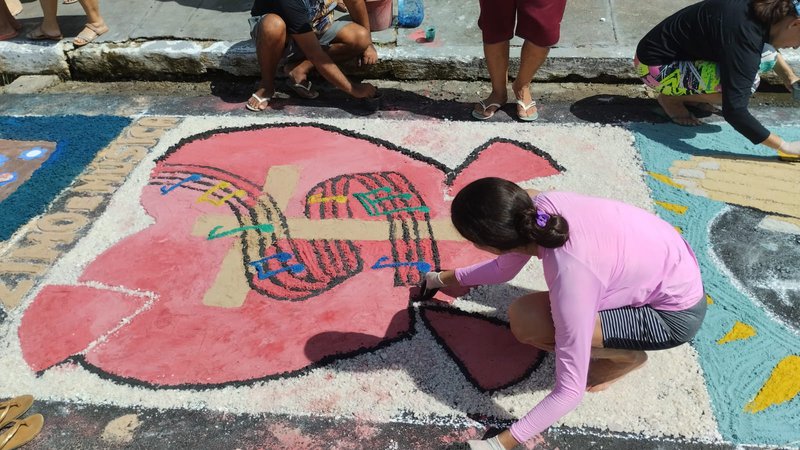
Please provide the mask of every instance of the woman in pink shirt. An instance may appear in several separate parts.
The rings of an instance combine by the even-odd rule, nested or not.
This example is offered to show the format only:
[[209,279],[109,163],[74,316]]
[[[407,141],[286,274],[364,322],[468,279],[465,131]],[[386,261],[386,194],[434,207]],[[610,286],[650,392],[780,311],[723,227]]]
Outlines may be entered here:
[[427,273],[424,287],[429,290],[450,285],[470,286],[510,281],[533,255],[541,260],[549,291],[530,294],[513,301],[508,313],[512,333],[522,342],[556,354],[556,380],[554,390],[520,420],[494,438],[469,442],[471,448],[491,450],[510,449],[540,433],[578,405],[586,391],[599,392],[647,361],[646,350],[662,350],[686,343],[696,334],[705,315],[706,305],[699,267],[691,248],[670,224],[647,211],[616,201],[563,192],[527,192],[512,182],[497,178],[484,178],[471,183],[457,194],[451,206],[452,221],[459,233],[478,248],[498,256],[494,259],[464,268]]

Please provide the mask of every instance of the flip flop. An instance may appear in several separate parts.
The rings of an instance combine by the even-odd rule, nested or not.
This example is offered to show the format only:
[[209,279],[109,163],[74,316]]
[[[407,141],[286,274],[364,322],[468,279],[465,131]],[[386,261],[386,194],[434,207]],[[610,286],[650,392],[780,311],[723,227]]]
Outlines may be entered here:
[[[523,112],[527,113],[529,109],[536,107],[536,102],[532,100],[527,106],[523,101],[518,99],[516,102],[517,105],[523,108]],[[528,122],[536,120],[539,117],[538,110],[532,115],[524,116],[520,115],[518,110],[518,117],[520,120]]]
[[299,96],[306,99],[314,99],[319,96],[319,92],[315,91],[312,87],[312,83],[308,80],[306,80],[307,86],[300,83],[295,83],[291,78],[287,78],[286,82],[286,86],[293,91]]
[[[84,28],[73,40],[73,46],[78,47],[84,46],[93,41],[103,34],[109,31],[108,26],[104,24],[101,28],[88,23],[84,27]],[[79,42],[80,39],[83,42]]]
[[19,34],[20,33],[16,30],[4,35],[0,35],[0,41],[10,40],[18,36]]
[[34,399],[31,395],[22,395],[24,396],[19,396],[0,403],[0,429],[10,422],[19,417],[27,411],[33,403]]
[[15,449],[31,441],[38,435],[42,428],[45,420],[41,414],[34,414],[24,419],[16,420],[10,422],[10,427],[4,432],[0,434],[0,450],[10,450]]
[[262,105],[267,104],[271,99],[270,97],[266,97],[264,98],[260,97],[254,93],[250,96],[258,101],[258,108],[255,108],[251,106],[249,102],[245,104],[245,106],[248,110],[256,112],[260,112],[265,110],[267,108],[261,108]]
[[66,5],[71,4],[77,3],[79,1],[77,0],[63,0],[62,3]]
[[[482,99],[478,104],[483,110],[483,114],[482,114],[474,109],[471,111],[472,117],[478,120],[487,120],[493,117],[498,110],[503,106],[498,103],[493,103],[486,105]],[[488,109],[493,107],[495,108],[487,117],[486,113]]]
[[800,155],[787,153],[780,150],[778,150],[778,156],[779,160],[789,162],[800,162]]
[[26,38],[32,40],[48,40],[59,41],[64,37],[61,34],[57,35],[49,35],[43,32],[40,25],[35,28],[26,34]]

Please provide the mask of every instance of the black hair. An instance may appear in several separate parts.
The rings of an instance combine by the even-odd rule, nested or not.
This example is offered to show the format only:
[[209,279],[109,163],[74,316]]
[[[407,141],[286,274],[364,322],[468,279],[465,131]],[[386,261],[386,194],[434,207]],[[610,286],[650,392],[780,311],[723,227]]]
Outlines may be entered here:
[[751,0],[751,5],[756,18],[761,22],[767,25],[773,25],[779,22],[787,16],[798,17],[798,12],[792,0]]
[[469,241],[480,246],[489,246],[504,251],[524,246],[533,243],[546,248],[555,248],[563,246],[568,239],[569,228],[566,219],[560,215],[550,214],[543,227],[537,223],[538,212],[528,192],[512,182],[499,178],[490,177],[477,180],[464,187],[456,196],[451,205],[451,219],[458,232]]

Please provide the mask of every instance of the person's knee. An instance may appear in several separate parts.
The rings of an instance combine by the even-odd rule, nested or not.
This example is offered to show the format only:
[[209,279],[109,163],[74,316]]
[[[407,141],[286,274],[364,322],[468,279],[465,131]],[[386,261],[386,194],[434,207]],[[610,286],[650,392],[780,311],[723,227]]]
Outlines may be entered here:
[[361,25],[355,24],[351,24],[344,29],[341,38],[341,42],[351,48],[355,52],[360,53],[366,50],[372,43],[370,31]]
[[286,32],[286,25],[282,18],[274,14],[268,14],[259,21],[258,27],[258,34],[260,42],[265,42],[274,41],[285,36]]
[[545,350],[550,351],[554,348],[554,331],[548,305],[545,301],[527,297],[523,297],[512,303],[509,309],[509,316],[511,332],[519,342]]

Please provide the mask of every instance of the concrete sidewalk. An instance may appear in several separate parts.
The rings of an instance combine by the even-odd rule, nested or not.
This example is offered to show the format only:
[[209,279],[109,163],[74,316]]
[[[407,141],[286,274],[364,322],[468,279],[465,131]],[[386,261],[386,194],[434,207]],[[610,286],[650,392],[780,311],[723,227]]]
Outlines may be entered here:
[[[177,79],[219,73],[241,76],[258,76],[258,71],[253,44],[249,39],[247,21],[252,0],[101,0],[101,12],[111,30],[95,43],[79,49],[73,47],[70,39],[80,31],[85,19],[80,4],[59,5],[59,18],[65,39],[60,42],[35,42],[24,39],[24,33],[14,41],[0,41],[0,73],[13,76],[25,74],[52,74],[79,79]],[[635,0],[569,0],[562,27],[561,40],[537,76],[540,81],[573,77],[626,80],[635,78],[631,62],[637,42],[651,27],[670,14],[695,0],[678,0],[674,2],[643,2]],[[407,79],[451,79],[470,80],[488,77],[484,63],[480,31],[476,25],[479,9],[477,0],[427,0],[425,4],[425,21],[416,29],[395,28],[373,33],[373,39],[379,46],[380,63],[361,75],[372,78]],[[40,23],[41,11],[38,2],[27,0],[19,17],[26,33]],[[432,43],[422,40],[426,27],[436,27],[436,38]],[[787,59],[796,65],[800,58],[798,52],[788,52]],[[514,38],[512,56],[518,55],[522,40]]]

